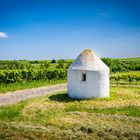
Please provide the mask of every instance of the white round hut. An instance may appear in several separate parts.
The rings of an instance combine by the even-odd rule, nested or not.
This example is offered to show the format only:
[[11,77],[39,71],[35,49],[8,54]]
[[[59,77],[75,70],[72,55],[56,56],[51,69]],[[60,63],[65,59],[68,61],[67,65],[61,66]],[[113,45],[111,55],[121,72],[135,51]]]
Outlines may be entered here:
[[88,49],[82,52],[70,66],[68,70],[68,95],[72,98],[82,99],[86,98],[99,97],[108,97],[109,95],[109,71],[110,71],[108,66],[102,62],[102,60],[98,57],[96,55],[92,50],[88,50]]

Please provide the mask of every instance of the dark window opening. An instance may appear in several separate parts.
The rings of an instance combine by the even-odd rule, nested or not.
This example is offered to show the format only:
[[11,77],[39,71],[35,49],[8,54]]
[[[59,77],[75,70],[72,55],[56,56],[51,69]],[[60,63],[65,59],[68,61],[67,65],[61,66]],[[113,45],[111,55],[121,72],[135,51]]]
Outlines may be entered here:
[[86,74],[82,74],[82,81],[86,81]]

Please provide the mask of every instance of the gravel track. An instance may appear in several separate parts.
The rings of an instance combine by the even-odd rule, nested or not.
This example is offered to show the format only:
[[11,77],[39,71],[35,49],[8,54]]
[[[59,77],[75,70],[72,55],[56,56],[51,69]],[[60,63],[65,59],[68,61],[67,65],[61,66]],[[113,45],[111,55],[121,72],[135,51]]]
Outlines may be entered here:
[[56,84],[58,85],[53,85],[45,87],[33,88],[32,89],[20,90],[12,92],[9,92],[4,94],[0,94],[0,106],[3,106],[16,103],[24,100],[33,98],[46,95],[52,93],[54,93],[64,91],[66,90],[66,86],[68,85],[64,84]]

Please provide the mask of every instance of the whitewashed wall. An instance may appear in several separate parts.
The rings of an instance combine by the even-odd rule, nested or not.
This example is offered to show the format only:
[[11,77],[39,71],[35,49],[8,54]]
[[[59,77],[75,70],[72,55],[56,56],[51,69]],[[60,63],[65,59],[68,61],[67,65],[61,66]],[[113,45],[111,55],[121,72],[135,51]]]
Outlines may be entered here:
[[[80,98],[78,99],[84,98],[101,97],[108,97],[109,95],[109,70],[94,71],[86,70],[68,70],[68,95],[72,98]],[[86,75],[86,81],[82,81],[82,74],[85,73]]]

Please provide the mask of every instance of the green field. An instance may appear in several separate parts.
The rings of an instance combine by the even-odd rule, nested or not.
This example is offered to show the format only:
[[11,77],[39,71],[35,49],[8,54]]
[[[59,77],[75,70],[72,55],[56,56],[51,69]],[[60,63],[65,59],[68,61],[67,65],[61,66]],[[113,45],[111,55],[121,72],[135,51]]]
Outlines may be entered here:
[[129,87],[125,88],[126,87],[115,86],[117,87],[112,87],[110,92],[111,96],[110,98],[99,99],[79,100],[74,100],[69,98],[66,92],[59,93],[46,96],[21,102],[14,105],[4,107],[0,107],[0,139],[10,139],[14,140],[23,139],[74,139],[134,139],[140,139],[140,88]]
[[[0,140],[11,139],[11,140],[28,139],[49,139],[51,140],[56,139],[81,140],[106,139],[104,140],[121,139],[121,140],[128,139],[139,140],[140,136],[140,62],[140,58],[129,58],[117,59],[103,58],[103,60],[110,68],[110,98],[79,100],[74,100],[69,98],[66,91],[59,93],[53,93],[49,95],[33,99],[28,100],[12,105],[5,106],[0,108]],[[67,79],[67,68],[73,60],[64,60],[54,63],[49,60],[39,60],[29,61],[23,60],[21,61],[0,61],[0,93],[7,93],[8,91],[12,91],[37,87],[46,86],[54,84],[62,83],[66,83]]]

